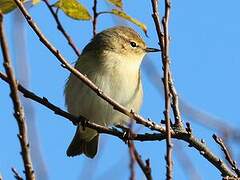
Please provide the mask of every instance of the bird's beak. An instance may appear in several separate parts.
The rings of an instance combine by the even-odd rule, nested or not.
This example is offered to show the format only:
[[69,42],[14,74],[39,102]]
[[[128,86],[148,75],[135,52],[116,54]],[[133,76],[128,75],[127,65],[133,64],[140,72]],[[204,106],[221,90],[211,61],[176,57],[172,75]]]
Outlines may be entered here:
[[162,51],[160,49],[152,48],[147,47],[145,50],[147,53],[150,52],[157,52]]

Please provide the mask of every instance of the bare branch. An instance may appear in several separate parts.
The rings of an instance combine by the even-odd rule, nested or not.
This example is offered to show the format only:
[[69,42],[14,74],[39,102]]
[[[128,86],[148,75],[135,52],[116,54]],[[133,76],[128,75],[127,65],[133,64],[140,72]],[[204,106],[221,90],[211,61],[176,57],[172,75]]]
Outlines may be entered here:
[[[61,116],[69,120],[75,124],[83,123],[85,126],[96,130],[100,133],[103,133],[115,136],[121,139],[125,142],[126,140],[149,141],[160,141],[166,139],[166,134],[164,133],[156,133],[148,134],[150,133],[142,134],[136,134],[132,133],[131,136],[126,136],[126,132],[122,132],[117,130],[118,129],[110,129],[110,128],[93,123],[90,122],[83,117],[82,116],[78,118],[64,111],[50,102],[45,98],[44,97],[42,98],[36,95],[32,92],[26,89],[19,84],[18,85],[18,90],[27,98],[29,98],[45,106],[56,114]],[[180,130],[176,131],[171,131],[171,137],[177,139],[182,140],[188,143],[190,147],[193,147],[204,157],[212,164],[221,172],[223,177],[227,176],[231,177],[235,177],[235,176],[223,162],[223,161],[219,159],[216,155],[214,155],[208,147],[200,140],[194,137],[192,133],[183,130]],[[7,76],[0,72],[0,78],[6,82],[9,83]]]
[[[240,130],[236,128],[234,128],[226,123],[221,119],[211,116],[208,114],[193,107],[186,102],[182,99],[178,97],[179,101],[180,111],[184,117],[199,124],[206,128],[216,131],[222,134],[225,140],[226,139],[231,139],[231,141],[239,142],[240,140]],[[151,82],[157,90],[162,96],[163,92],[163,87],[160,74],[157,70],[155,66],[148,57],[145,58],[147,58],[144,62],[143,68],[146,72],[147,77],[149,78]],[[174,100],[174,94],[173,96],[173,102]],[[175,127],[179,127],[176,125],[175,123]],[[171,90],[171,85],[170,87],[170,92]]]
[[97,20],[97,18],[99,14],[97,12],[97,0],[93,0],[93,8],[92,6],[93,14],[92,26],[93,28],[93,36],[97,35],[96,34]]
[[[166,149],[167,153],[166,158],[167,179],[171,180],[172,178],[173,165],[172,156],[172,149],[173,145],[171,141],[171,135],[170,130],[171,126],[170,117],[170,112],[171,94],[169,86],[171,80],[169,78],[170,71],[169,62],[169,40],[168,27],[170,12],[170,0],[165,0],[165,14],[162,21],[163,29],[162,31],[161,28],[158,11],[158,0],[152,0],[153,13],[153,17],[158,35],[159,40],[159,44],[162,51],[161,52],[163,68],[163,80],[164,88],[165,106],[164,117],[165,115],[166,132],[167,136],[166,143]],[[175,118],[176,120],[179,118]],[[172,89],[173,91],[173,86]]]
[[146,161],[146,165],[144,162],[141,157],[137,151],[133,141],[131,141],[131,145],[133,150],[135,159],[143,172],[147,180],[152,180],[151,169],[150,165],[150,161],[148,158]]
[[130,141],[128,141],[129,152],[130,156],[130,161],[129,165],[130,173],[130,178],[128,179],[133,180],[137,179],[136,178],[135,171],[135,160],[136,162],[135,158],[134,149],[133,143],[130,139]]
[[172,108],[175,120],[175,122],[174,126],[177,128],[183,128],[183,124],[180,111],[179,106],[179,100],[176,89],[173,84],[173,80],[171,73],[167,74],[169,75],[169,89],[172,96],[172,102],[171,106]]
[[231,166],[233,171],[237,174],[238,177],[240,177],[240,171],[238,167],[237,166],[236,161],[233,160],[230,153],[224,143],[222,139],[215,134],[213,134],[213,138],[217,144],[221,147],[221,149],[225,155],[226,160],[228,161]]
[[[130,130],[127,127],[124,132],[119,131],[116,129],[111,129],[107,127],[99,125],[95,123],[90,122],[89,120],[82,116],[77,117],[72,115],[55,105],[48,101],[48,99],[44,97],[40,97],[25,88],[20,84],[18,82],[17,87],[18,85],[18,90],[22,93],[24,97],[31,99],[40,104],[41,104],[51,110],[56,114],[65,118],[71,121],[74,125],[78,125],[80,123],[85,126],[94,129],[100,133],[103,133],[113,135],[123,140],[123,141],[130,140],[148,141],[157,140],[161,140],[165,139],[165,135],[163,134],[158,133],[148,134],[137,134],[131,133],[131,136],[126,136],[125,132]],[[4,73],[0,72],[0,78],[6,82],[9,83],[9,81],[7,77]]]
[[72,39],[67,33],[63,27],[63,26],[60,21],[58,17],[58,16],[57,12],[54,12],[53,7],[49,4],[48,0],[43,0],[51,13],[53,17],[56,22],[57,26],[57,28],[63,35],[66,39],[68,43],[71,47],[75,53],[79,58],[80,54],[80,53],[78,49],[75,45],[73,41],[72,40]]
[[[20,11],[16,9],[12,14],[13,25],[11,27],[10,36],[12,40],[11,45],[12,43],[13,54],[15,54],[14,59],[15,63],[13,67],[16,73],[16,77],[25,87],[29,87],[29,70],[27,52],[28,54],[27,47],[27,42],[25,28],[25,20]],[[29,141],[31,145],[31,149],[30,149],[33,166],[35,171],[35,175],[37,179],[48,179],[48,170],[46,166],[43,155],[41,151],[41,144],[39,141],[38,127],[36,126],[36,122],[35,109],[33,106],[32,101],[29,100],[20,95],[19,96],[20,100],[24,109],[26,124],[27,124]],[[30,8],[27,5],[26,8]],[[15,30],[17,26],[17,31]]]
[[164,73],[163,79],[165,94],[165,115],[166,131],[167,135],[166,144],[167,153],[166,157],[167,165],[167,171],[166,178],[169,180],[171,180],[173,175],[173,164],[172,157],[173,145],[171,141],[171,135],[170,130],[171,126],[170,117],[170,98],[171,96],[169,88],[169,76],[170,72],[169,61],[169,39],[168,28],[170,12],[170,0],[165,0],[165,14],[162,21],[164,33],[164,49],[162,49],[162,55],[163,71],[163,75]]
[[13,173],[16,180],[23,180],[23,179],[20,175],[15,168],[12,167],[11,169]]
[[27,133],[27,127],[24,115],[24,111],[22,106],[21,105],[20,100],[18,96],[18,90],[16,81],[14,73],[11,64],[10,56],[8,51],[7,42],[7,41],[4,34],[3,25],[3,16],[0,12],[0,40],[3,58],[3,65],[5,69],[7,76],[9,80],[10,94],[14,108],[14,116],[16,120],[18,125],[19,131],[18,137],[20,142],[21,148],[21,153],[23,161],[25,171],[26,179],[30,180],[34,180],[35,179],[35,175],[33,169],[30,153],[29,144]]

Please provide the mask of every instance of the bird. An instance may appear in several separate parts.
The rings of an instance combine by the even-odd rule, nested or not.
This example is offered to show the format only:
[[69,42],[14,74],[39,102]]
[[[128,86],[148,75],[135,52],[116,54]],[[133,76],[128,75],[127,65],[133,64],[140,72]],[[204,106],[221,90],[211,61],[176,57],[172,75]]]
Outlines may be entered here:
[[[86,45],[75,64],[75,68],[89,79],[108,96],[116,101],[128,109],[138,113],[142,104],[143,94],[140,65],[145,55],[150,52],[157,52],[161,50],[147,47],[144,41],[136,31],[129,27],[125,26],[116,26],[104,30],[94,36],[92,40]],[[83,116],[91,122],[93,122],[103,126],[112,126],[118,124],[123,125],[127,125],[130,121],[129,117],[116,110],[107,102],[100,97],[79,79],[75,75],[71,73],[66,82],[64,91],[65,97],[65,102],[68,112],[76,116]],[[69,157],[85,154],[89,158],[94,158],[97,153],[98,149],[99,134],[96,130],[78,125],[74,136],[66,152]]]

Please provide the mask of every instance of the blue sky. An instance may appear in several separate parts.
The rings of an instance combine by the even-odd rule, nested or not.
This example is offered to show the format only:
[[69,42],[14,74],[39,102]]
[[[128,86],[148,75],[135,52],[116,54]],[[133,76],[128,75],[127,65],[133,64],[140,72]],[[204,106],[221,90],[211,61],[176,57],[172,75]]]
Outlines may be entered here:
[[[240,60],[240,33],[239,12],[240,2],[236,0],[223,1],[209,0],[195,1],[185,0],[172,2],[172,10],[170,22],[171,46],[171,66],[175,84],[179,95],[188,103],[200,110],[222,119],[232,126],[238,129],[239,105],[240,97],[239,93],[240,87],[238,80],[239,74]],[[44,161],[45,161],[49,179],[85,179],[90,176],[94,179],[128,179],[129,175],[128,167],[129,159],[127,146],[118,139],[114,137],[104,135],[101,139],[100,152],[95,160],[90,160],[82,156],[71,158],[67,157],[65,152],[75,131],[75,127],[66,120],[54,114],[46,108],[33,102],[35,122]],[[26,24],[25,28],[27,46],[26,47],[29,72],[29,88],[39,95],[47,97],[50,101],[65,109],[63,91],[64,84],[70,72],[60,67],[59,63],[40,42],[31,29]],[[0,81],[0,140],[1,144],[0,163],[0,172],[5,179],[13,179],[10,168],[15,167],[20,173],[23,169],[19,153],[20,149],[17,139],[17,128],[15,120],[12,115],[12,105],[8,96],[9,88],[5,83]],[[32,16],[48,39],[56,46],[69,61],[73,63],[76,59],[75,54],[58,31],[52,18],[44,4],[40,4],[30,9]],[[149,46],[156,47],[158,42],[151,14],[151,5],[150,0],[142,0],[140,4],[138,0],[124,1],[124,10],[130,15],[138,19],[147,25],[149,38],[145,37],[143,32],[136,25],[128,24],[140,33]],[[161,142],[139,142],[135,144],[144,159],[151,158],[152,173],[155,179],[165,179],[165,141]],[[163,118],[163,98],[149,80],[144,70],[142,75],[144,90],[144,101],[141,112],[144,117],[149,117],[158,122]],[[73,20],[60,13],[61,22],[81,50],[88,43],[92,36],[91,22]],[[202,179],[219,179],[221,174],[192,148],[187,147],[187,143],[181,142],[182,147],[189,156]],[[193,133],[198,137],[204,139],[209,147],[222,158],[220,150],[211,137],[215,131],[207,129],[192,122]],[[13,45],[13,31],[18,32],[18,27],[13,22],[13,14],[8,14],[5,19],[5,25],[13,60],[15,65],[18,55]],[[102,15],[98,20],[97,32],[115,25],[111,15]],[[174,179],[187,179],[186,173],[174,155]],[[161,74],[161,62],[159,54],[149,54],[147,60],[154,64]],[[110,8],[103,0],[99,0],[99,10],[106,10]],[[233,144],[232,149],[237,161],[239,144]],[[92,1],[81,1],[91,12]],[[137,179],[143,179],[143,175],[137,166]],[[2,65],[0,70],[3,71]]]

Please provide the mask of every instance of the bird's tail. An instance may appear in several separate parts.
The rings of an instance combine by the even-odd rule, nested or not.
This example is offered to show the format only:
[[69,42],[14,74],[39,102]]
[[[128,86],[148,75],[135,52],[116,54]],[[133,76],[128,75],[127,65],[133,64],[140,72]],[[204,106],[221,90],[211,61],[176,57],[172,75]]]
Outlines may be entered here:
[[98,147],[98,144],[99,134],[94,130],[86,127],[84,130],[79,125],[72,141],[67,150],[67,155],[70,156],[75,156],[84,153],[87,157],[92,158],[96,155]]

